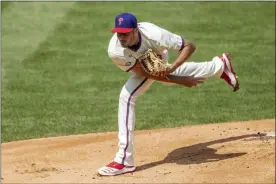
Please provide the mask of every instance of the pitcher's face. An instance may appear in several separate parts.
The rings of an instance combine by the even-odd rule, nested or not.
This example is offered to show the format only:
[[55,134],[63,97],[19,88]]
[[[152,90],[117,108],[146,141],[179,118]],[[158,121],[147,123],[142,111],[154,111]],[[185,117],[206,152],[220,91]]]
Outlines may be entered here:
[[136,29],[132,30],[131,32],[127,33],[117,33],[117,36],[123,48],[124,46],[125,48],[134,45],[132,44],[136,42],[135,41],[138,36],[138,30]]

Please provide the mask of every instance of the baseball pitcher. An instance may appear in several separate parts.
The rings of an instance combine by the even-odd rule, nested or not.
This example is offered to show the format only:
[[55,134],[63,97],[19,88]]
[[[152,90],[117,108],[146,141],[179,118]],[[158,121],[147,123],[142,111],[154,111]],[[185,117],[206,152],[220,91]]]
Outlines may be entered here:
[[[148,90],[154,81],[158,81],[167,84],[176,84],[188,87],[196,86],[201,83],[207,78],[214,77],[221,78],[236,92],[239,88],[239,83],[235,72],[234,71],[228,54],[224,53],[220,56],[214,56],[211,61],[197,62],[186,62],[188,58],[192,55],[196,48],[192,42],[180,36],[149,22],[137,22],[135,15],[128,13],[119,14],[115,19],[115,27],[111,30],[114,34],[109,43],[108,54],[112,61],[123,71],[133,73],[122,88],[119,98],[118,121],[118,136],[119,140],[118,147],[118,151],[112,161],[98,170],[98,174],[103,175],[117,175],[135,171],[134,158],[133,136],[135,124],[135,102],[138,97]],[[169,52],[179,52],[178,57],[171,63],[168,62],[168,56]]]

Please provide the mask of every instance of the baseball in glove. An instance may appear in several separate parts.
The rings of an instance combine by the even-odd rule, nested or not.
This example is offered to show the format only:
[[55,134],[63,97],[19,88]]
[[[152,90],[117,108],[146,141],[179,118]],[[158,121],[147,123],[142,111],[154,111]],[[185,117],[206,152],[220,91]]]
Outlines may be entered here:
[[168,65],[162,61],[162,59],[154,52],[150,49],[149,50],[145,52],[142,56],[137,59],[141,66],[144,71],[148,74],[152,76],[157,77],[164,76],[162,75],[166,72]]

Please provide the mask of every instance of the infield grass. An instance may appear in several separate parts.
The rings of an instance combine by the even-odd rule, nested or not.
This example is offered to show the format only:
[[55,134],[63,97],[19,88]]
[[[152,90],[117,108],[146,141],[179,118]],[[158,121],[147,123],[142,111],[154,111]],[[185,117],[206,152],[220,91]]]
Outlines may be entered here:
[[[171,127],[196,124],[247,120],[256,119],[275,118],[274,102],[275,98],[275,2],[76,2],[15,2],[8,4],[2,2],[2,95],[2,142],[50,136],[55,136],[117,130],[117,109],[120,90],[130,75],[118,69],[107,56],[108,42],[112,35],[110,31],[114,23],[114,16],[122,12],[131,12],[137,15],[138,21],[149,21],[193,41],[197,45],[197,50],[189,61],[205,61],[226,51],[231,54],[234,66],[239,77],[241,90],[234,94],[222,79],[210,79],[198,88],[187,88],[180,86],[166,86],[156,82],[143,96],[138,98],[136,108],[136,129],[146,129]],[[171,61],[177,54],[170,54]]]

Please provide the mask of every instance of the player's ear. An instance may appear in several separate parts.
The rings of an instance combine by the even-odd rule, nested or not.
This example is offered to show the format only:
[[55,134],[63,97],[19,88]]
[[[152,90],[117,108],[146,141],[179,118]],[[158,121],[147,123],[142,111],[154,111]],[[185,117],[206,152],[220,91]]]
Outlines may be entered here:
[[138,28],[135,28],[134,31],[135,34],[138,33]]

